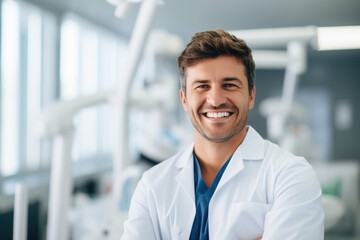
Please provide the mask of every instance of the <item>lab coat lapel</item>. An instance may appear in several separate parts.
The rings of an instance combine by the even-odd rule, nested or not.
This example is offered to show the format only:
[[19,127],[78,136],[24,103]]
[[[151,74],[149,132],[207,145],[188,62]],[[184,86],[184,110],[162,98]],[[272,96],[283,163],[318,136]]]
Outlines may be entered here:
[[182,155],[180,157],[176,165],[180,170],[180,171],[176,177],[176,180],[179,184],[187,193],[194,203],[195,203],[194,182],[193,158],[193,150],[194,146],[192,144],[190,147],[186,149]]
[[236,150],[233,155],[217,187],[216,191],[219,189],[231,179],[244,169],[244,160],[260,160],[264,158],[264,141],[262,137],[250,126],[249,126],[247,134],[244,140]]
[[226,168],[224,173],[217,187],[216,191],[217,191],[232,178],[236,175],[241,171],[242,171],[244,167],[243,162],[243,158],[240,148],[239,146],[233,155],[227,167]]
[[176,226],[177,232],[181,232],[181,236],[183,236],[178,239],[182,239],[189,238],[193,222],[196,212],[195,200],[194,183],[193,156],[193,152],[194,146],[192,145],[182,153],[177,162],[176,166],[179,170],[179,171],[175,178],[178,184],[179,191],[183,191],[186,192],[177,199],[176,204],[176,210],[178,213],[176,219]]

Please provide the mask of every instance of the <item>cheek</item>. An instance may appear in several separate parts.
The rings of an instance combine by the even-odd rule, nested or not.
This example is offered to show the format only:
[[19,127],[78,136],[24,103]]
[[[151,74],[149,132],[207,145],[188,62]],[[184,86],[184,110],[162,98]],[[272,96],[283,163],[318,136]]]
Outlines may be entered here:
[[202,99],[193,98],[191,102],[189,102],[189,110],[193,111],[194,112],[198,112],[198,111],[201,107],[203,103],[201,100]]
[[184,103],[186,103],[187,104],[183,104],[185,111],[194,113],[195,115],[201,108],[201,106],[206,102],[205,97],[199,94],[191,94],[191,96],[188,96],[188,97]]

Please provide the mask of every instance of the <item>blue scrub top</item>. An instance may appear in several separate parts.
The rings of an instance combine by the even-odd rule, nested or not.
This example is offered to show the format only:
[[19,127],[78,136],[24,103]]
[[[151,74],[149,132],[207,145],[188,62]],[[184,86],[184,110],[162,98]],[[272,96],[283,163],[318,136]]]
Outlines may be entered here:
[[231,156],[219,171],[216,176],[210,188],[208,188],[204,181],[202,177],[199,163],[195,153],[193,153],[194,163],[194,179],[195,191],[196,209],[196,213],[191,232],[189,240],[209,240],[208,225],[208,211],[209,203],[224,172],[231,158]]

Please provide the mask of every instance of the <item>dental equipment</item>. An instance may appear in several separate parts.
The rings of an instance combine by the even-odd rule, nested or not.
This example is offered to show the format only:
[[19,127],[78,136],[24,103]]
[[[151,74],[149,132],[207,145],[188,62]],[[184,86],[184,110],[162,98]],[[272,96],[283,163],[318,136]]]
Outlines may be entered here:
[[[250,47],[254,48],[287,47],[286,53],[282,52],[261,52],[258,56],[254,50],[254,58],[258,68],[264,67],[268,69],[281,69],[285,64],[285,76],[281,100],[281,104],[277,111],[273,112],[263,111],[262,114],[267,117],[268,131],[269,137],[276,141],[282,138],[284,126],[290,112],[299,76],[305,72],[307,67],[307,54],[306,47],[309,46],[317,50],[353,49],[360,48],[357,39],[360,39],[360,26],[323,27],[308,26],[304,27],[295,27],[283,28],[263,29],[239,30],[229,31],[233,34],[238,37],[246,40]],[[336,40],[333,39],[336,35]],[[270,61],[270,55],[272,58]]]
[[73,137],[73,127],[72,120],[75,113],[86,107],[107,101],[112,98],[118,113],[118,150],[114,162],[114,198],[119,199],[119,176],[121,176],[122,169],[129,164],[130,160],[128,140],[129,110],[129,99],[131,84],[140,61],[144,46],[148,36],[155,14],[158,2],[157,0],[144,0],[141,5],[132,36],[130,40],[129,52],[126,71],[118,89],[115,98],[112,94],[106,93],[77,99],[69,102],[59,103],[43,111],[40,123],[40,134],[42,137],[51,136],[55,137],[53,155],[53,161],[51,169],[51,177],[49,203],[49,211],[47,231],[47,239],[52,240],[63,240],[68,239],[68,235],[67,216],[71,194],[72,186],[72,173],[71,148]]

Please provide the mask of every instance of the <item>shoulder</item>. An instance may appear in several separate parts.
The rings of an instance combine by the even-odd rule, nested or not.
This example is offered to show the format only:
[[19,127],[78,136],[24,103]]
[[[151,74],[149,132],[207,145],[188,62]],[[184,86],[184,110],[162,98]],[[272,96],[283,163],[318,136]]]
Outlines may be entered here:
[[264,140],[265,152],[264,157],[264,161],[271,166],[272,170],[277,171],[294,168],[301,168],[308,169],[309,171],[313,170],[311,166],[304,157],[298,156],[295,155],[273,143],[267,140]]
[[268,181],[270,178],[273,185],[275,197],[279,194],[289,191],[291,189],[295,191],[298,199],[305,198],[303,199],[310,198],[316,196],[321,195],[321,189],[320,184],[314,170],[311,165],[307,162],[305,158],[298,156],[296,156],[286,150],[281,148],[277,145],[266,140],[266,148],[264,161],[268,170],[267,173]]
[[309,167],[311,167],[304,158],[299,156],[296,156],[291,153],[268,140],[265,139],[250,126],[249,127],[248,133],[240,147],[244,159],[253,160],[263,160],[263,166],[269,167],[273,170],[279,170],[291,166],[296,166],[303,165]]
[[289,172],[295,172],[301,176],[309,174],[313,174],[313,170],[310,164],[303,157],[294,155],[288,151],[280,147],[276,144],[264,139],[250,126],[248,132],[248,133],[240,147],[243,158],[249,160],[262,160],[261,168],[264,170],[264,174],[271,178],[275,178]]

